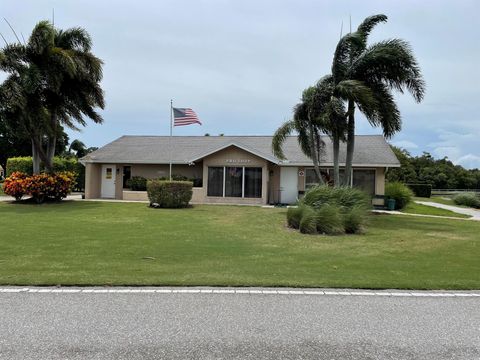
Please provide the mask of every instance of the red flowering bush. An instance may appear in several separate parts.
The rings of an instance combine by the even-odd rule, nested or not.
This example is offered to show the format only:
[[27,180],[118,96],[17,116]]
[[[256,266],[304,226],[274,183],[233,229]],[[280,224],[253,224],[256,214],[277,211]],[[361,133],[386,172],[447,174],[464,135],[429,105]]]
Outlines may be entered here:
[[18,202],[26,193],[26,183],[27,175],[23,173],[19,172],[13,172],[10,176],[6,178],[3,184],[3,190],[5,194],[14,197]]
[[75,174],[70,172],[65,172],[53,174],[46,174],[46,173],[29,176],[19,172],[15,172],[9,177],[5,179],[4,188],[5,194],[12,196],[18,201],[25,195],[29,195],[39,203],[41,203],[47,199],[51,199],[60,200],[65,197],[71,192],[75,185]]

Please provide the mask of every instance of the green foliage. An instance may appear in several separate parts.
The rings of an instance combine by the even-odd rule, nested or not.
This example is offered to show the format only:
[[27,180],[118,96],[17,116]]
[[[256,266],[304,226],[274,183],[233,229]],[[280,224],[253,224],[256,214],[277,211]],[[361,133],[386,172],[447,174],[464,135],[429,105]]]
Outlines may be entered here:
[[391,183],[387,183],[385,189],[385,195],[387,199],[395,199],[395,209],[398,210],[403,209],[411,200],[414,195],[411,189],[405,185],[401,183],[397,182],[393,182]]
[[469,207],[476,208],[480,208],[480,200],[478,196],[474,193],[463,193],[456,195],[453,199],[454,203],[458,205],[468,206]]
[[298,205],[300,206],[293,207],[289,207],[287,211],[287,222],[288,226],[295,229],[299,229],[301,220],[304,212],[307,206],[303,204]]
[[350,234],[363,232],[366,226],[367,220],[365,209],[362,207],[356,206],[352,206],[354,207],[348,208],[344,211],[343,218],[343,225],[346,233]]
[[307,191],[302,199],[302,203],[318,208],[325,204],[334,204],[340,206],[349,208],[355,206],[370,207],[370,197],[364,192],[356,188],[344,187],[332,187],[323,185],[313,187]]
[[429,184],[406,184],[413,192],[417,197],[421,197],[430,198],[431,196],[432,190],[432,186]]
[[[176,174],[172,174],[172,180],[177,181],[189,181],[193,183],[193,187],[202,187],[203,179],[201,178],[188,178],[187,176]],[[162,177],[157,180],[169,180],[169,177]]]
[[398,181],[404,183],[415,184],[419,183],[431,185],[433,189],[480,189],[480,169],[472,169],[468,170],[459,165],[454,165],[448,158],[438,159],[434,159],[431,154],[425,152],[420,156],[413,156],[406,150],[394,146],[390,146],[400,162],[401,167],[389,169],[386,175],[386,180],[390,182]]
[[317,214],[315,210],[309,206],[305,206],[303,210],[301,219],[300,220],[299,229],[301,233],[308,234],[315,234],[317,231],[317,226],[318,218]]
[[132,178],[127,180],[126,184],[128,188],[129,188],[133,191],[146,191],[147,187],[147,179],[143,177],[139,176],[133,176]]
[[31,175],[33,166],[32,163],[32,158],[30,157],[14,157],[7,159],[6,177],[7,176],[8,177],[9,176],[15,172],[20,172],[22,173]]
[[335,204],[325,204],[316,209],[316,229],[318,233],[325,234],[334,235],[344,233],[344,229],[342,219],[341,211],[339,206]]
[[174,181],[152,180],[147,180],[147,190],[149,199],[152,206],[164,208],[178,208],[187,207],[192,197],[193,191],[192,192],[193,183],[189,181]]
[[365,229],[368,211],[371,206],[369,196],[360,190],[344,187],[315,186],[307,191],[296,208],[289,208],[287,212],[287,222],[290,227],[298,229],[303,233],[312,234],[317,233],[333,235],[345,233],[356,233],[361,232]]

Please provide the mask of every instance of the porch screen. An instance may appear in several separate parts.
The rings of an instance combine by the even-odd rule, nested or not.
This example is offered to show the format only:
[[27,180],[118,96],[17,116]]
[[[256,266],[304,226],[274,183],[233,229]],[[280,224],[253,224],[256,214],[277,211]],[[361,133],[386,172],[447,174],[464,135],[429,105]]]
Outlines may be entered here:
[[208,182],[207,195],[210,196],[223,196],[223,174],[224,168],[222,167],[209,167],[208,170]]
[[353,186],[358,188],[362,190],[371,195],[375,195],[375,170],[357,170],[353,169]]
[[243,167],[225,167],[225,197],[242,197],[242,187]]
[[244,196],[250,198],[261,198],[262,188],[262,168],[251,168],[245,167],[245,179],[244,192]]

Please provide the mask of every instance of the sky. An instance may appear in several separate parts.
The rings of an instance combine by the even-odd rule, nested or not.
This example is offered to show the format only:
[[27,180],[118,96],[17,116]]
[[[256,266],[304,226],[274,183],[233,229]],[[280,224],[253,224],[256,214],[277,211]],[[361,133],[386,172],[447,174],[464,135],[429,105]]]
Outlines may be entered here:
[[[389,141],[417,155],[427,151],[437,158],[447,157],[455,163],[470,168],[480,168],[480,124],[478,112],[480,73],[479,67],[480,49],[478,19],[480,1],[472,0],[441,1],[417,0],[348,1],[292,0],[237,1],[215,0],[106,1],[92,0],[0,0],[0,17],[8,20],[18,32],[27,37],[36,23],[41,20],[51,20],[53,8],[55,25],[63,29],[80,26],[86,29],[93,38],[93,53],[104,61],[104,75],[102,86],[105,92],[106,108],[101,112],[105,124],[99,125],[91,123],[80,132],[69,131],[70,140],[80,139],[88,146],[102,146],[123,135],[169,135],[170,98],[175,107],[192,107],[204,124],[174,128],[174,135],[270,135],[285,121],[291,117],[293,107],[300,99],[302,90],[330,72],[333,54],[343,24],[343,32],[353,29],[367,16],[382,13],[388,15],[388,22],[377,26],[370,37],[370,43],[391,38],[402,38],[410,43],[421,67],[427,86],[425,99],[418,105],[408,93],[396,95],[403,122],[402,131]],[[357,134],[381,134],[380,129],[372,128],[362,116],[357,115]],[[7,24],[1,20],[0,31],[10,42],[15,39]]]

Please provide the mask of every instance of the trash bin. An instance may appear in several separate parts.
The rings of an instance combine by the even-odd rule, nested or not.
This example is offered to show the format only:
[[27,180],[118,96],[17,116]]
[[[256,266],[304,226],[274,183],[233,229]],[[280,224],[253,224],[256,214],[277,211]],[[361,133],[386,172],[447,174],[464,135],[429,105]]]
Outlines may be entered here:
[[391,211],[395,210],[395,203],[396,203],[395,199],[388,199],[387,202],[387,208],[390,212]]

